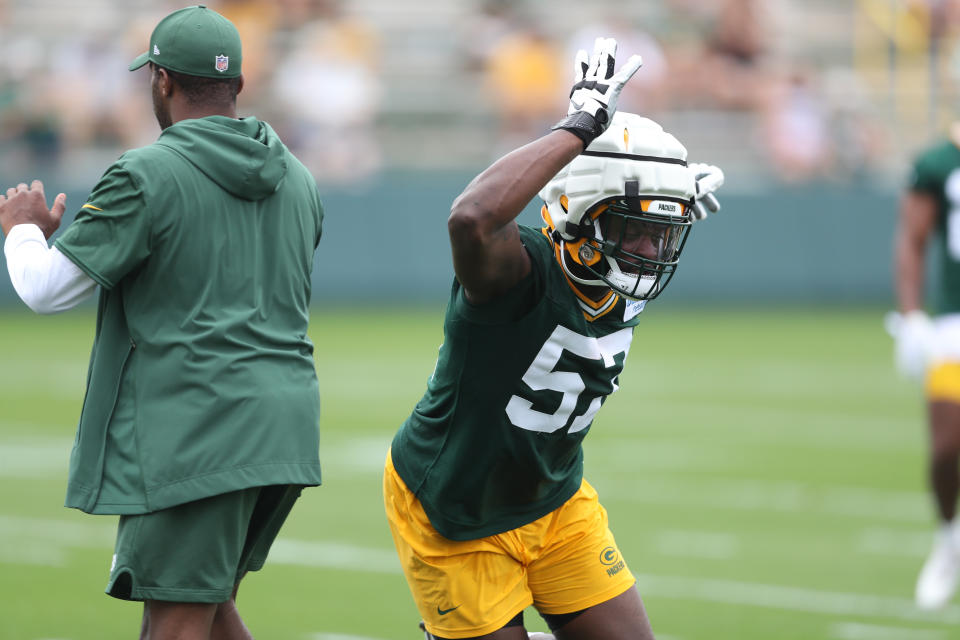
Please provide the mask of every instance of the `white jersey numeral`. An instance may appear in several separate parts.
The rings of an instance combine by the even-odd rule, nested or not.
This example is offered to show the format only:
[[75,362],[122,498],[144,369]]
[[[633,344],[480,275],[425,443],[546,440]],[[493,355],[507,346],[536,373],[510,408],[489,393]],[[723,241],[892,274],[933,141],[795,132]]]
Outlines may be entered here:
[[946,244],[949,255],[955,261],[960,261],[960,169],[956,169],[951,172],[946,181],[944,187],[947,204],[949,208],[946,220]]
[[[618,388],[615,379],[620,370],[613,359],[621,353],[626,357],[632,338],[632,328],[625,328],[601,338],[584,336],[558,325],[547,340],[521,379],[534,391],[549,390],[563,393],[559,407],[552,413],[545,413],[534,409],[531,401],[516,395],[511,396],[506,408],[507,415],[513,425],[531,431],[551,433],[564,427],[573,413],[586,386],[580,373],[573,371],[554,371],[564,351],[589,360],[602,360],[604,367],[610,371],[611,393]],[[604,396],[600,394],[592,400],[584,413],[573,420],[569,432],[574,433],[587,427],[600,407]]]

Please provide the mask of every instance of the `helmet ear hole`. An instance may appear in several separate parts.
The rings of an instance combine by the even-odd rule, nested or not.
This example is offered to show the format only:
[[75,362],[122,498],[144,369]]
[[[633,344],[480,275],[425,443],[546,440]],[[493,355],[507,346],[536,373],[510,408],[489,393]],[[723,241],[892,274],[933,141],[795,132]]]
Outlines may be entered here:
[[597,248],[589,243],[587,238],[582,238],[574,243],[567,244],[566,248],[574,262],[581,265],[593,267],[602,259],[602,254]]
[[559,203],[561,207],[565,213],[569,213],[568,205],[569,200],[566,194],[560,196]]

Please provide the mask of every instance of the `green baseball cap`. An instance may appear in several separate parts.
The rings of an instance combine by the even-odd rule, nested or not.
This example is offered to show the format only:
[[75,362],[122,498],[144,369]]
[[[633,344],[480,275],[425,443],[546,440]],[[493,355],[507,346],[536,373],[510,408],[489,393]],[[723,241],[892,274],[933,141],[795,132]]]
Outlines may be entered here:
[[180,9],[168,15],[157,24],[150,37],[149,50],[138,56],[129,66],[131,72],[150,62],[169,70],[187,75],[214,78],[232,78],[241,75],[242,50],[240,36],[234,25],[225,17],[204,5],[198,5]]

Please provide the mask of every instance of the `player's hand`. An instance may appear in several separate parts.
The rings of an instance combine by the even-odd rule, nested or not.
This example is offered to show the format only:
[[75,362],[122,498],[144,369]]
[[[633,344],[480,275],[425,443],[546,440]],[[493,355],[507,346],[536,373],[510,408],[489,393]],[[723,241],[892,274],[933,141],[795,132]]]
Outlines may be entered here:
[[724,184],[724,173],[719,167],[702,163],[690,163],[689,168],[695,177],[697,194],[694,199],[692,217],[694,222],[705,219],[710,214],[718,212],[721,208],[720,204],[716,197],[714,192]]
[[15,187],[8,188],[5,196],[0,195],[0,227],[5,235],[9,234],[10,230],[18,224],[35,224],[41,229],[48,240],[59,227],[65,208],[66,195],[62,193],[57,195],[52,208],[47,209],[43,186],[41,180],[34,180],[29,187],[26,183],[21,183]]
[[927,314],[919,310],[915,310],[902,315],[894,312],[887,314],[885,321],[886,329],[895,340],[894,359],[897,370],[903,377],[913,380],[921,380],[934,353],[935,345],[935,336],[933,324]]
[[567,117],[552,127],[552,129],[566,129],[581,138],[585,147],[606,129],[615,111],[619,95],[625,84],[642,65],[642,58],[638,55],[633,56],[614,74],[617,43],[613,38],[597,38],[593,55],[589,59],[586,50],[580,50],[575,57],[575,82],[571,91]]

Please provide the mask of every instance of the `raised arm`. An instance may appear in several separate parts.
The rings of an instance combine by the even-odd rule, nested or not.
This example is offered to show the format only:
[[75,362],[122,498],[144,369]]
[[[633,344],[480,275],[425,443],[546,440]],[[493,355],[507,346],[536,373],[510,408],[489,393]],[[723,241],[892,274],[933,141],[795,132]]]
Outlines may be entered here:
[[633,56],[614,74],[617,43],[612,39],[597,38],[593,56],[588,59],[587,52],[580,50],[575,61],[575,80],[566,117],[553,127],[554,131],[504,156],[474,179],[454,202],[448,222],[455,274],[472,302],[485,302],[505,292],[527,275],[530,268],[529,257],[522,245],[515,219],[543,186],[605,129],[616,108],[616,103],[623,86],[641,65],[640,56]]
[[474,179],[454,202],[448,222],[454,269],[470,300],[474,302],[486,301],[506,291],[526,275],[530,268],[529,256],[523,248],[515,218],[553,176],[582,151],[584,143],[568,131],[558,130],[507,154]]

